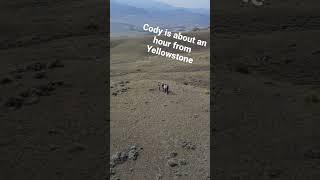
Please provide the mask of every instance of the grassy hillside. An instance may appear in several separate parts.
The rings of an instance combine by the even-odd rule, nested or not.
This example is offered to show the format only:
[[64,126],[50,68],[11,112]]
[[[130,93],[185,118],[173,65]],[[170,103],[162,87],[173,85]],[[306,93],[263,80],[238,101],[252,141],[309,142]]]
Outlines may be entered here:
[[[166,179],[173,179],[179,174],[188,179],[206,179],[209,175],[209,75],[209,48],[199,49],[195,47],[191,55],[194,59],[194,63],[191,64],[165,58],[147,53],[147,44],[151,44],[153,36],[133,38],[117,38],[111,40],[111,90],[110,94],[111,98],[111,155],[114,155],[133,145],[144,149],[139,151],[139,155],[135,162],[128,161],[112,169],[116,173],[112,176],[130,180],[153,179],[159,177]],[[177,154],[175,158],[182,159],[185,163],[178,168],[173,168],[168,165],[169,161],[175,161],[175,159],[166,159],[172,153]],[[170,85],[170,93],[167,95],[158,90],[158,82],[164,82]],[[195,35],[203,39],[208,40],[209,32],[196,32],[188,35]],[[137,170],[130,174],[130,168]]]

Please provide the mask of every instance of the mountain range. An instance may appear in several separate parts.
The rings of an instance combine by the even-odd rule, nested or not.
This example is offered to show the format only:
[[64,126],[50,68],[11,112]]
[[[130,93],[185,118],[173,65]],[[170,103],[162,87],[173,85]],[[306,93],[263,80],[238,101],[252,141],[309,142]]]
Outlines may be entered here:
[[111,0],[110,5],[111,29],[111,33],[119,33],[124,34],[134,32],[138,32],[143,33],[142,26],[146,23],[154,26],[158,26],[172,30],[189,30],[195,27],[207,27],[210,22],[210,13],[209,9],[199,9],[185,8],[172,6],[168,4],[154,0]]

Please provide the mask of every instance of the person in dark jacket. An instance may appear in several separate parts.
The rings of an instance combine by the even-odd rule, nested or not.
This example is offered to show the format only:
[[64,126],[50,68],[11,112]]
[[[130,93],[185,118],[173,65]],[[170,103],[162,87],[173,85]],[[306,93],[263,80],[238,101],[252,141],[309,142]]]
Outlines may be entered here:
[[164,84],[164,91],[167,95],[169,92],[169,85],[168,84]]
[[167,95],[169,92],[169,85],[167,85]]

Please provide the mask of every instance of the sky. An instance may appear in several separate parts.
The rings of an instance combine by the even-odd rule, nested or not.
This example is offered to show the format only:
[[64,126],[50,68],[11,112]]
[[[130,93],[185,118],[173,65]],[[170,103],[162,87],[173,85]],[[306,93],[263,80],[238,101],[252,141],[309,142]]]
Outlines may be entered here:
[[169,4],[173,6],[189,8],[204,8],[209,9],[210,7],[210,0],[156,0],[162,2]]

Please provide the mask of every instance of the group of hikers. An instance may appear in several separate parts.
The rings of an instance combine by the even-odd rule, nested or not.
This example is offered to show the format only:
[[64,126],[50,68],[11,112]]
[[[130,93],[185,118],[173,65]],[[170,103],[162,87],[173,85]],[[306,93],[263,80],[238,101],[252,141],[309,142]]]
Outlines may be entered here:
[[162,91],[167,94],[169,93],[169,85],[165,83],[161,82],[161,84],[159,81],[158,85],[159,91]]

